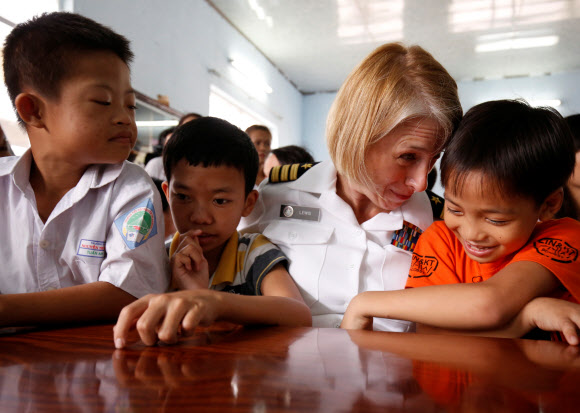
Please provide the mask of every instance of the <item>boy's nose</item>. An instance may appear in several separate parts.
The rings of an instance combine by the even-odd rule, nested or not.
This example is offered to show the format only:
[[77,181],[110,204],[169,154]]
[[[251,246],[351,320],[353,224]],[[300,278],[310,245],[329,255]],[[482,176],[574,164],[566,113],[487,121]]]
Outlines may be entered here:
[[208,225],[212,223],[212,217],[210,213],[204,208],[198,207],[193,211],[190,217],[190,220],[194,223],[200,225]]
[[482,241],[485,237],[485,233],[480,230],[479,226],[469,223],[471,224],[463,225],[460,231],[460,233],[463,239],[469,241]]
[[116,111],[115,116],[114,123],[121,125],[125,125],[130,124],[134,122],[134,114],[133,110],[123,106],[120,106]]

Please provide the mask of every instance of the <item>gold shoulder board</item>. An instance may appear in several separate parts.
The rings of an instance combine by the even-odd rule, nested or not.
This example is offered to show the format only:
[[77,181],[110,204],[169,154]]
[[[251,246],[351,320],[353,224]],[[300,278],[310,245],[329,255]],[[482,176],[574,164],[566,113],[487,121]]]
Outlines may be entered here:
[[278,183],[294,181],[298,179],[302,175],[313,166],[318,163],[301,163],[303,164],[296,163],[298,164],[293,164],[277,166],[272,168],[269,175],[269,183]]

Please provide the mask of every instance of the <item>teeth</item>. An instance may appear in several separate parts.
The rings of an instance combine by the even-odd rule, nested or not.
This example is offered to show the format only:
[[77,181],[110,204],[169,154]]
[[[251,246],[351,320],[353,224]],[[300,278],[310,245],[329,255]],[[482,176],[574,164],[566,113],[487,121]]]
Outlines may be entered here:
[[479,247],[472,245],[470,245],[470,248],[476,251],[484,251],[490,248],[488,247]]

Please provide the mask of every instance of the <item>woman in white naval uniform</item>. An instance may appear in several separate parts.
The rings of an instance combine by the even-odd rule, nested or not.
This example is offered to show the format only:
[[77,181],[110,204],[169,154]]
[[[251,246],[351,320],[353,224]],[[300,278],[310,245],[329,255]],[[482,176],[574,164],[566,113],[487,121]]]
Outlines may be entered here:
[[[332,161],[325,161],[305,171],[309,166],[294,167],[272,180],[289,181],[276,184],[266,181],[261,184],[259,200],[253,213],[240,224],[244,231],[259,231],[280,247],[290,260],[289,270],[311,310],[315,327],[339,327],[348,303],[359,292],[371,290],[392,290],[404,288],[411,262],[412,250],[420,233],[432,223],[433,217],[428,197],[424,192],[428,174],[462,115],[456,83],[444,68],[427,52],[418,46],[406,47],[400,44],[386,44],[373,51],[349,76],[337,94],[327,121],[327,144]],[[397,320],[375,319],[374,329],[394,331],[409,331],[411,324]]]

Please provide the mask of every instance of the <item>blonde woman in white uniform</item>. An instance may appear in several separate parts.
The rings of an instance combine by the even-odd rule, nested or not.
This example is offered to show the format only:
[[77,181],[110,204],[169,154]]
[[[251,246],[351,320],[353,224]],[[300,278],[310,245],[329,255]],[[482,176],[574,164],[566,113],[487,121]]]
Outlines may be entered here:
[[[337,94],[327,121],[327,143],[331,160],[313,166],[296,179],[307,167],[292,171],[294,181],[274,184],[266,181],[260,187],[260,197],[254,212],[241,223],[250,230],[261,232],[280,247],[290,259],[289,270],[311,310],[315,327],[339,327],[349,301],[359,292],[371,290],[392,290],[404,288],[410,267],[413,247],[419,234],[432,223],[433,217],[429,200],[425,192],[428,174],[462,115],[456,83],[443,67],[428,53],[418,46],[406,47],[400,44],[386,44],[373,51],[349,76]],[[397,320],[375,319],[374,329],[394,331],[407,331],[412,327],[409,323]]]

